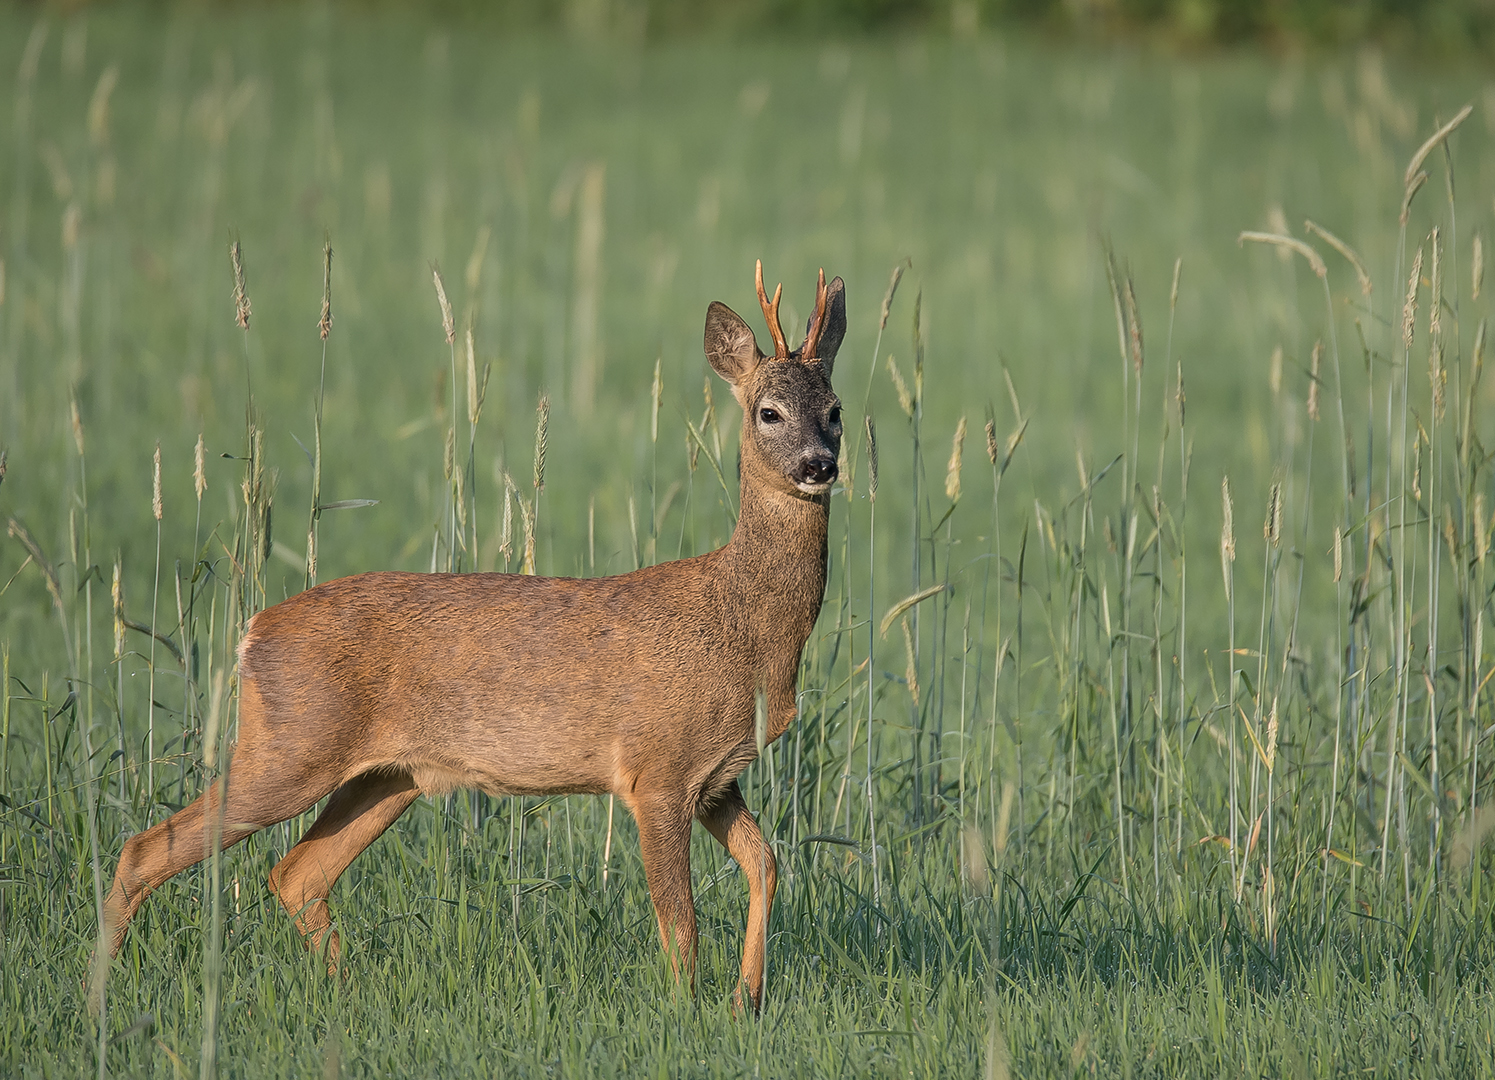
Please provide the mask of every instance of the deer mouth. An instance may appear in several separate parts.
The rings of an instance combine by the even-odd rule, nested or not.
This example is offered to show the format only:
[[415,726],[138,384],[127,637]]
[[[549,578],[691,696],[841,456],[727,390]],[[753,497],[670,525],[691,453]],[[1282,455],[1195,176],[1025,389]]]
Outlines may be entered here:
[[791,478],[799,489],[808,494],[823,494],[829,490],[839,474],[836,459],[825,456],[816,456],[801,462]]

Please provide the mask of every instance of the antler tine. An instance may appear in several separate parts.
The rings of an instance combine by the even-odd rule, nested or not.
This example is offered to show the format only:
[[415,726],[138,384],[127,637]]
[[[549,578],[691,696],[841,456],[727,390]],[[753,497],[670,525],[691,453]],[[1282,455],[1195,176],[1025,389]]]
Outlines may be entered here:
[[789,352],[779,319],[778,311],[782,290],[781,282],[776,288],[772,302],[768,299],[763,281],[761,260],[757,260],[756,269],[756,287],[758,296],[775,348],[775,359],[788,359]]
[[824,319],[827,302],[827,290],[822,267],[819,272],[814,314],[810,322],[805,339],[799,350],[800,359],[805,361],[816,359],[819,341],[824,325]]

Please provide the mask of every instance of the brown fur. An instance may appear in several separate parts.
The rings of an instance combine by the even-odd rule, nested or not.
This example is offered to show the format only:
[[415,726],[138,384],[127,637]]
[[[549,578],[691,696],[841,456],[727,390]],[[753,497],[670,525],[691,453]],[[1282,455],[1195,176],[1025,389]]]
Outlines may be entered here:
[[[635,816],[661,937],[678,973],[693,981],[696,937],[688,852],[691,821],[700,820],[745,870],[751,897],[738,998],[760,1007],[768,919],[776,881],[775,861],[735,781],[756,755],[756,694],[765,696],[770,741],[793,722],[801,651],[818,616],[825,586],[829,495],[840,438],[839,407],[828,378],[845,326],[843,287],[837,278],[830,287],[818,358],[763,358],[746,323],[720,303],[707,311],[706,354],[743,404],[740,518],[730,543],[715,552],[614,577],[586,580],[491,574],[367,573],[319,585],[254,616],[239,649],[240,721],[223,818],[223,848],[331,797],[316,823],[271,871],[269,885],[312,946],[325,946],[335,972],[340,948],[325,902],[336,879],[419,796],[466,786],[494,794],[615,793]],[[209,793],[124,846],[104,914],[117,953],[131,918],[149,892],[207,854]]]

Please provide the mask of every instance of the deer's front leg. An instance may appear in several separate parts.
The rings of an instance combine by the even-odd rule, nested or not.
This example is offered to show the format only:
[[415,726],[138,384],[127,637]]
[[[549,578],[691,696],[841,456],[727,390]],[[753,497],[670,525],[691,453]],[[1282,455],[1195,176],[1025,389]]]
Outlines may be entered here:
[[697,935],[690,876],[689,846],[691,819],[682,809],[684,799],[662,799],[636,798],[630,807],[637,821],[649,892],[656,912],[662,943],[677,979],[683,979],[694,993]]
[[758,1013],[761,1007],[769,917],[776,889],[777,872],[776,861],[735,781],[726,793],[714,804],[702,812],[700,820],[740,865],[747,877],[749,892],[749,906],[740,979],[735,998],[739,1011],[744,1005],[744,994],[754,1013]]

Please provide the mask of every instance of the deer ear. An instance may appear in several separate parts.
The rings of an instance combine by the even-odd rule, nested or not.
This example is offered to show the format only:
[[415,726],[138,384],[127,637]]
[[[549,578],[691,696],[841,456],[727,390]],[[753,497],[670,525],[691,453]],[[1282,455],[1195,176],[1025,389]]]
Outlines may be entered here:
[[735,386],[754,371],[763,357],[757,346],[752,330],[740,317],[723,303],[717,301],[710,304],[706,318],[704,336],[704,352],[713,369],[724,379]]
[[819,359],[827,375],[831,373],[835,358],[844,338],[847,326],[843,280],[838,276],[827,285],[827,298],[824,327],[821,333],[817,350]]

